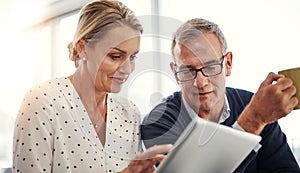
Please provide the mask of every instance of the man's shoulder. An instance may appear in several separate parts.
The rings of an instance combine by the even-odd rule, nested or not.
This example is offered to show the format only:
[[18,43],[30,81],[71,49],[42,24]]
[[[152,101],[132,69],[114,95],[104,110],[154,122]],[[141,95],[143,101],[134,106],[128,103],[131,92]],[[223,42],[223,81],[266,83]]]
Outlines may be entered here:
[[253,93],[249,91],[242,89],[226,87],[226,96],[228,100],[230,109],[231,110],[231,114],[232,116],[237,118],[246,106],[250,101],[253,95]]
[[253,92],[247,90],[236,88],[226,87],[226,95],[229,102],[234,101],[239,101],[248,103],[252,97],[253,96]]
[[240,94],[244,94],[253,95],[253,92],[243,89],[230,87],[226,87],[226,94],[235,94],[233,95]]
[[155,107],[154,108],[151,112],[161,108],[166,108],[170,109],[171,108],[173,109],[177,107],[178,108],[180,108],[182,99],[181,94],[181,92],[179,91],[174,92],[172,95],[171,95],[163,99],[161,103],[160,103]]
[[182,97],[181,99],[181,93],[180,91],[176,91],[171,95],[163,99],[162,102],[155,106],[144,119],[144,121],[152,121],[150,122],[156,121],[161,118],[166,117],[164,118],[168,117],[172,119],[177,119],[176,116],[177,118],[180,112],[181,106]]
[[154,145],[161,144],[167,144],[174,143],[188,124],[190,121],[190,119],[184,107],[182,104],[182,98],[181,93],[182,92],[178,91],[167,97],[159,104],[150,111],[150,113],[145,116],[141,128],[141,136],[144,141],[144,143],[147,148]]
[[162,103],[175,103],[179,102],[180,104],[181,100],[181,91],[177,91],[175,92],[171,95],[170,95],[162,100]]

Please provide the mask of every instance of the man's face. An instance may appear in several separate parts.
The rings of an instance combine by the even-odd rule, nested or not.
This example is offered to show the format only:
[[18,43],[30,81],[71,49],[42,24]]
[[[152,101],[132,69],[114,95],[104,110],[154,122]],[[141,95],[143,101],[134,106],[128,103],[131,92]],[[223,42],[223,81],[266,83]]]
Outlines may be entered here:
[[[197,77],[193,80],[182,82],[178,82],[181,84],[181,88],[183,96],[187,102],[200,117],[207,119],[212,119],[219,116],[224,104],[225,88],[225,78],[230,75],[232,57],[230,52],[229,54],[226,54],[223,64],[222,73],[215,76],[205,77],[199,70],[197,73]],[[218,39],[214,34],[210,33],[205,33],[200,37],[193,39],[187,43],[183,45],[174,48],[174,54],[176,62],[176,71],[186,70],[191,69],[197,69],[201,68],[205,66],[216,64],[220,64],[223,58],[222,49],[221,45]]]

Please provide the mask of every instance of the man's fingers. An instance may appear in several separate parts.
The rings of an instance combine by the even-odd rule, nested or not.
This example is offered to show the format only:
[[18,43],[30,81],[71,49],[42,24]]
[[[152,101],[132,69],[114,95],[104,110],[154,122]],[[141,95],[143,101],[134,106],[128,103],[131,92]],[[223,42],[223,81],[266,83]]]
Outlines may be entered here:
[[297,90],[295,86],[291,85],[291,86],[284,89],[283,92],[287,94],[290,98],[296,95]]
[[298,105],[299,101],[297,97],[295,97],[295,96],[291,98],[291,102],[292,108],[294,108]]
[[[293,85],[293,83],[291,79],[283,77],[284,78],[280,78],[276,81],[278,82],[275,84],[279,89],[283,91],[285,90],[289,90]],[[294,86],[293,88],[295,88]]]
[[276,82],[274,85],[275,86],[280,90],[283,91],[287,89],[293,85],[293,83],[291,79],[287,78],[283,75],[279,74],[276,74],[272,72],[270,72],[264,81],[261,83],[260,88],[263,88],[273,84],[273,82],[277,81]]
[[281,76],[282,75],[278,75],[272,72],[270,72],[266,78],[261,84],[261,86],[266,86],[272,84],[273,82],[278,80]]

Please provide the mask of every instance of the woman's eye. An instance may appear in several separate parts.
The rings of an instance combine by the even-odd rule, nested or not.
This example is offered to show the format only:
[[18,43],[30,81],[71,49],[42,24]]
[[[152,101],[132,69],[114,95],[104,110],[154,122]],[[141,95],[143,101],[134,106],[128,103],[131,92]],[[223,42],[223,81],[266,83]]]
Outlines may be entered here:
[[138,56],[134,55],[130,57],[130,61],[134,61],[137,57]]
[[[110,55],[110,58],[114,60],[125,58],[127,57],[124,55]],[[130,55],[130,61],[133,61],[137,58],[136,55],[132,55],[131,57]]]
[[119,55],[111,55],[109,56],[113,59],[120,59],[122,57]]

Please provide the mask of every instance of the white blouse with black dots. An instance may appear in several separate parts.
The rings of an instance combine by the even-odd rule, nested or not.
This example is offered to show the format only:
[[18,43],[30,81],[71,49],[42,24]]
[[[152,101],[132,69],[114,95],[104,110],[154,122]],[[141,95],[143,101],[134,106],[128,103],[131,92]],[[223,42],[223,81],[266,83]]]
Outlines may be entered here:
[[72,172],[104,173],[117,172],[122,170],[127,167],[130,161],[137,152],[141,150],[140,136],[139,132],[140,118],[140,112],[134,104],[126,99],[112,94],[108,94],[107,105],[106,142],[104,148],[102,145],[96,133],[85,108],[73,86],[68,78],[60,78],[51,80],[33,88],[26,94],[15,123],[13,154],[13,168],[14,172],[34,173],[38,172],[67,173]]

